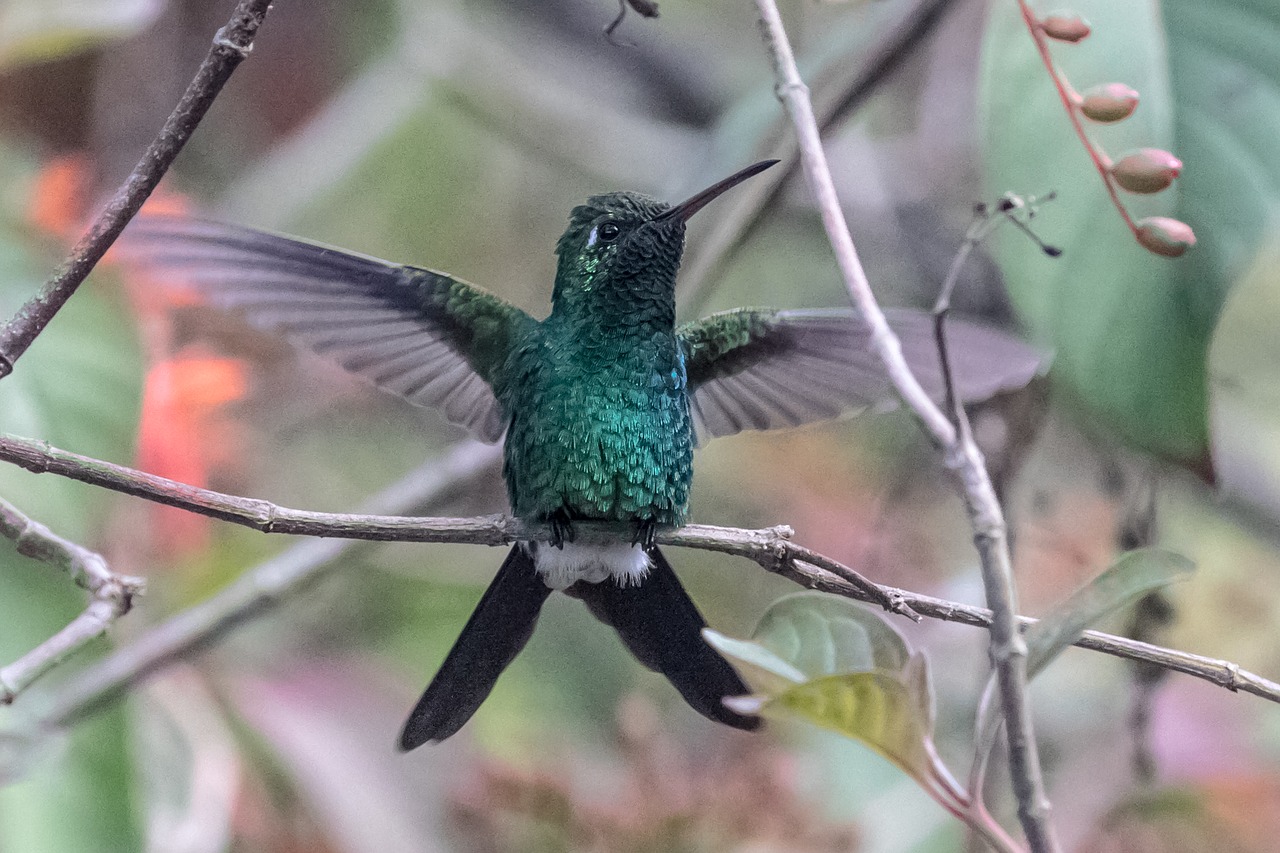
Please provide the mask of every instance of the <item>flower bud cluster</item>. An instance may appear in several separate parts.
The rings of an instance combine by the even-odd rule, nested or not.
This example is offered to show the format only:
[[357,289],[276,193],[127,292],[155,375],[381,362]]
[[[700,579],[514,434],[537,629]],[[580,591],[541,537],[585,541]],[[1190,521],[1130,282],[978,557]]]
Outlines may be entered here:
[[1177,220],[1165,217],[1149,217],[1135,222],[1129,215],[1116,189],[1138,194],[1157,194],[1169,187],[1181,172],[1182,162],[1170,152],[1153,148],[1143,148],[1128,152],[1115,161],[1089,138],[1079,117],[1098,123],[1113,123],[1125,120],[1135,112],[1139,103],[1139,93],[1123,83],[1104,83],[1077,94],[1054,65],[1047,50],[1046,39],[1072,44],[1080,43],[1090,35],[1091,27],[1087,21],[1072,12],[1057,12],[1037,19],[1031,13],[1024,0],[1020,0],[1025,18],[1065,104],[1071,112],[1072,123],[1106,183],[1114,204],[1140,244],[1149,251],[1167,257],[1178,257],[1195,243],[1195,235],[1189,226]]

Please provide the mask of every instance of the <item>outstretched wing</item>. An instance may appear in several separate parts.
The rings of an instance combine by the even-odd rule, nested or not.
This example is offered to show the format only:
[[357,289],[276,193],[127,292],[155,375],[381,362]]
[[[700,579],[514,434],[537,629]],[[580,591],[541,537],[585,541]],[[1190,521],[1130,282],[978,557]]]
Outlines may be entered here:
[[[684,325],[677,331],[685,353],[692,414],[698,441],[751,429],[760,430],[795,426],[870,406],[887,407],[894,405],[893,389],[878,359],[869,347],[870,331],[861,317],[851,310],[801,310],[739,309],[720,313]],[[999,392],[1024,386],[1042,369],[1044,355],[1007,333],[963,320],[947,321],[948,341],[958,395],[966,402],[977,402]],[[890,324],[900,339],[906,359],[924,388],[936,399],[942,398],[944,386],[929,313],[896,309],[887,313]]]
[[391,263],[314,243],[240,227],[180,217],[143,217],[130,226],[120,244],[127,259],[194,288],[222,307],[238,309],[256,327],[282,332],[295,343],[335,360],[339,365],[418,405],[440,407],[446,418],[493,443],[507,426],[492,387],[514,336],[533,319],[519,309],[479,288],[439,272]]

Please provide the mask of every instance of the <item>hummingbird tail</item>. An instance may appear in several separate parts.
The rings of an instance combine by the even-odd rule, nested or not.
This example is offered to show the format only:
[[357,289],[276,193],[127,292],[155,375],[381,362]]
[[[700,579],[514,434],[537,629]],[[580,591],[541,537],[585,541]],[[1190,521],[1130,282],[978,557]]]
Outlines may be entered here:
[[583,601],[595,617],[616,630],[629,650],[645,666],[664,675],[676,688],[692,708],[710,719],[741,729],[756,729],[761,723],[759,717],[737,714],[722,704],[723,697],[745,694],[751,692],[730,665],[702,640],[701,631],[707,625],[662,553],[654,546],[647,551],[653,566],[646,578],[637,585],[620,586],[613,578],[594,583],[581,581],[566,589],[566,593]]
[[408,751],[428,742],[440,742],[457,732],[471,717],[490,693],[499,676],[524,647],[533,633],[541,607],[551,591],[536,571],[533,559],[523,545],[517,543],[511,550],[437,673],[411,713],[403,729],[399,742],[400,750]]

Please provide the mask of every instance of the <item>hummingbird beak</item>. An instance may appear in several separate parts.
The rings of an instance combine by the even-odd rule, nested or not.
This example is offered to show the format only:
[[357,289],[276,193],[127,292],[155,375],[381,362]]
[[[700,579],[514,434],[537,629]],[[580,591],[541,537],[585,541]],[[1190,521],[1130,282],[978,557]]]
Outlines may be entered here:
[[653,221],[676,219],[686,221],[715,198],[742,182],[777,164],[780,160],[772,159],[756,163],[722,180],[669,209],[656,217]]

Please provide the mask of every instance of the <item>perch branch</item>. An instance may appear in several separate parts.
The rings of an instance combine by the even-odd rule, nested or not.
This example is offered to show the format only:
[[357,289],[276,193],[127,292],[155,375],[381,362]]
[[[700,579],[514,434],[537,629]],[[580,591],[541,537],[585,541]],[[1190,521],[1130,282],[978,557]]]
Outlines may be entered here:
[[982,456],[966,430],[957,430],[930,398],[908,368],[900,346],[877,303],[851,237],[831,178],[807,86],[801,77],[775,1],[757,0],[765,43],[773,60],[778,96],[790,114],[798,138],[803,168],[852,302],[871,329],[871,348],[877,353],[898,394],[942,450],[947,465],[959,478],[981,563],[986,596],[994,614],[990,628],[990,653],[997,677],[1006,726],[1010,772],[1023,830],[1033,853],[1051,853],[1060,849],[1049,822],[1050,804],[1045,791],[1027,693],[1026,646],[1017,627],[1015,591],[1004,516]]
[[240,0],[227,24],[218,30],[208,53],[174,110],[131,174],[117,191],[50,280],[17,313],[0,331],[0,379],[12,373],[14,365],[78,288],[150,195],[184,146],[235,69],[251,51],[253,39],[270,6],[270,0]]
[[[402,541],[505,545],[520,539],[548,539],[550,531],[501,515],[466,518],[419,518],[366,514],[332,514],[294,510],[267,502],[199,489],[48,447],[45,443],[3,435],[0,439],[0,458],[36,472],[48,472],[229,521],[266,532],[304,534],[332,540],[301,543],[255,569],[211,599],[154,628],[94,666],[71,688],[49,720],[64,725],[136,680],[201,647],[287,597],[291,591],[314,580],[326,566],[347,553],[353,541]],[[792,542],[790,528],[783,526],[753,530],[693,525],[657,533],[659,544],[716,551],[744,557],[800,585],[911,614],[988,629],[994,617],[988,609],[870,582],[847,566]],[[1245,692],[1280,704],[1280,685],[1229,662],[1094,631],[1087,631],[1074,644],[1080,647],[1186,674],[1234,691]],[[370,513],[404,512],[425,504],[448,487],[477,475],[496,460],[496,450],[466,444],[371,501]],[[608,541],[618,535],[610,525],[579,523],[574,532],[584,541]],[[1036,621],[1018,616],[1020,629]]]

